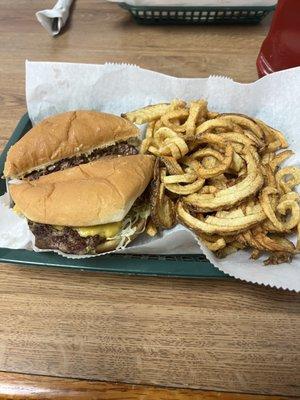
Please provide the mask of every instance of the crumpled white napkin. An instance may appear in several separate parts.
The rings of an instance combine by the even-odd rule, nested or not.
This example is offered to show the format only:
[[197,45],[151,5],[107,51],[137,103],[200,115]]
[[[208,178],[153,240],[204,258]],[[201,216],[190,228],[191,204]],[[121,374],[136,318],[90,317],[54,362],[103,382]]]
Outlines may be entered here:
[[54,7],[51,9],[47,9],[36,12],[36,16],[38,20],[41,24],[48,32],[50,34],[54,36],[57,35],[65,24],[68,18],[71,5],[74,0],[58,0]]

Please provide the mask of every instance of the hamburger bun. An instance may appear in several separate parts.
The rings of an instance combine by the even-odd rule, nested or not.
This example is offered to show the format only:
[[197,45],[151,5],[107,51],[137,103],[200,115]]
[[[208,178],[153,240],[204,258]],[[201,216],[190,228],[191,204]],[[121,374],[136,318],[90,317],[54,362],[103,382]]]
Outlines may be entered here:
[[78,155],[89,153],[96,149],[104,148],[135,137],[139,136],[139,130],[130,122],[125,119],[115,115],[92,111],[73,111],[52,116],[42,121],[34,127],[9,149],[4,168],[4,176],[7,178],[19,178],[35,170],[42,169],[63,159]]
[[144,192],[152,177],[154,165],[154,157],[147,155],[136,155],[124,157],[105,157],[97,161],[52,173],[34,181],[25,181],[21,183],[9,185],[9,192],[18,210],[29,220],[44,224],[68,226],[92,226],[121,221],[126,215],[137,198]]

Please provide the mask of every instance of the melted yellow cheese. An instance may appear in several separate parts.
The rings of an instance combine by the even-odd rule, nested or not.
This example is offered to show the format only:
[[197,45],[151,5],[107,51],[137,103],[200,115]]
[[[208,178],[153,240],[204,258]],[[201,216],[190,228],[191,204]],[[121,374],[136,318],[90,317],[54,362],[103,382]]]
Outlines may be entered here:
[[122,226],[122,221],[119,222],[111,223],[110,223],[102,225],[99,225],[87,227],[83,227],[73,228],[78,232],[81,237],[85,237],[99,235],[102,237],[109,238],[113,237],[121,230]]

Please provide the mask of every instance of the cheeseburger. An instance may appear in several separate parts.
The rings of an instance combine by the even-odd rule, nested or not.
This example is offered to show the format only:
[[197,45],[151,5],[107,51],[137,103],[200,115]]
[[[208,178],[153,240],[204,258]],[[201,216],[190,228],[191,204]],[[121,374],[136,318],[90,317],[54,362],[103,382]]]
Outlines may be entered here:
[[[36,247],[43,249],[54,249],[66,253],[82,255],[89,254],[96,254],[124,247],[145,229],[147,219],[150,213],[149,202],[145,191],[152,177],[154,165],[154,157],[147,155],[130,155],[125,157],[103,157],[98,160],[73,167],[42,176],[35,180],[23,181],[9,185],[10,194],[15,204],[14,209],[28,219],[28,225],[34,236]],[[18,175],[29,170],[41,171],[42,163],[36,164],[31,159],[26,171],[25,166],[15,170]],[[124,146],[120,139],[121,135],[116,135],[114,144],[108,146]],[[55,164],[60,163],[59,159],[62,153],[65,161],[67,152],[62,147],[60,155],[55,158]]]
[[138,141],[139,130],[132,123],[121,117],[109,114],[92,111],[74,111],[60,114],[47,118],[35,126],[10,148],[4,167],[4,177],[9,178],[15,178],[33,180],[45,175],[96,160],[104,156],[125,156],[137,154],[138,151],[134,144]]

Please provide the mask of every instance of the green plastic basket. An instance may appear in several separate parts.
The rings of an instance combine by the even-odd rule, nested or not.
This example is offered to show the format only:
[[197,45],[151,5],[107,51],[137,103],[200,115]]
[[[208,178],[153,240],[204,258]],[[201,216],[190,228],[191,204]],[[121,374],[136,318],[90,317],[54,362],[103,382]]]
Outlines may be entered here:
[[141,24],[254,24],[259,22],[268,14],[275,9],[275,6],[265,6],[255,7],[245,6],[223,7],[219,6],[193,7],[165,6],[135,6],[124,3],[120,3],[121,7],[129,11],[135,20],[137,22]]

